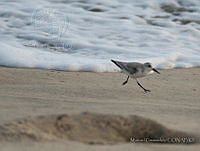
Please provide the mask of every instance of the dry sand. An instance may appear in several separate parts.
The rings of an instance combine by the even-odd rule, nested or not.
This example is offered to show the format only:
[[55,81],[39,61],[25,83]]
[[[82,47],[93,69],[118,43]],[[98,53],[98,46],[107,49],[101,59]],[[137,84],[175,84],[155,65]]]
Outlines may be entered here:
[[[87,121],[87,127],[91,126],[93,136],[99,137],[99,124],[96,129],[92,121],[99,119],[106,119],[112,123],[116,123],[118,118],[124,118],[131,123],[129,115],[134,115],[141,116],[140,120],[148,118],[154,121],[150,122],[151,123],[164,125],[164,133],[168,132],[172,132],[167,129],[181,131],[191,135],[200,136],[200,68],[161,70],[161,75],[154,74],[139,80],[145,88],[151,89],[151,93],[144,93],[138,86],[134,80],[130,80],[128,84],[124,86],[120,85],[127,77],[120,73],[100,73],[78,72],[67,72],[51,70],[27,69],[21,69],[0,67],[0,123],[1,127],[0,134],[0,145],[2,151],[17,150],[49,150],[81,150],[85,151],[92,150],[143,150],[141,151],[150,150],[199,150],[200,145],[185,145],[135,143],[125,141],[118,141],[124,138],[115,138],[114,132],[109,132],[114,130],[109,127],[106,132],[106,139],[100,139],[104,144],[92,145],[84,144],[87,140],[81,132],[84,128],[84,124],[77,124],[77,120],[74,125],[79,125],[80,130],[73,131],[73,139],[66,138],[60,141],[47,141],[43,142],[35,141],[28,141],[21,135],[22,139],[17,142],[6,139],[8,137],[13,138],[18,137],[19,132],[27,137],[27,133],[33,132],[37,134],[41,134],[41,129],[48,129],[56,124],[51,125],[46,123],[51,123],[62,114],[71,117],[73,123],[73,117],[79,118],[83,116],[80,112],[90,111],[92,116],[91,120]],[[105,140],[110,138],[110,135],[119,142],[116,144],[106,144]],[[9,132],[13,137],[5,134],[5,132]],[[20,120],[23,126],[18,126]],[[160,128],[154,125],[156,131]],[[105,118],[99,118],[99,116],[105,116]],[[23,120],[29,123],[23,124]],[[43,118],[36,116],[43,115]],[[61,128],[63,123],[61,122]]]

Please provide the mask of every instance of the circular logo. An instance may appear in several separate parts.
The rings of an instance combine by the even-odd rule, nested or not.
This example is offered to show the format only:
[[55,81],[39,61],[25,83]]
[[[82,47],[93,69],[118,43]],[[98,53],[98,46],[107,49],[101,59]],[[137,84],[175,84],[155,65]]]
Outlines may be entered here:
[[[45,45],[45,47],[56,50],[68,50],[72,48],[72,45],[65,42],[61,39],[64,34],[65,34],[69,27],[69,21],[68,17],[61,12],[51,8],[39,8],[35,9],[32,15],[31,21],[33,25],[35,33],[36,32],[37,32],[45,33],[46,36],[48,36],[49,42],[51,44],[47,44],[48,46]],[[42,45],[41,47],[43,47]]]
[[54,9],[50,8],[36,8],[32,15],[32,21],[34,28],[35,31],[45,32],[46,33],[53,38],[61,38],[63,34],[67,31],[69,25],[69,21],[67,17],[67,16],[60,12]]

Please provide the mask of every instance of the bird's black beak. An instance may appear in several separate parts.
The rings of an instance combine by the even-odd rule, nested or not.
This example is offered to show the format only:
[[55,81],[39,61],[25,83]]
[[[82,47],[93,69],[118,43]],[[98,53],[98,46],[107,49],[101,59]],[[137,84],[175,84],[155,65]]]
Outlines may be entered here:
[[152,68],[153,71],[159,74],[161,73],[159,72],[154,68]]

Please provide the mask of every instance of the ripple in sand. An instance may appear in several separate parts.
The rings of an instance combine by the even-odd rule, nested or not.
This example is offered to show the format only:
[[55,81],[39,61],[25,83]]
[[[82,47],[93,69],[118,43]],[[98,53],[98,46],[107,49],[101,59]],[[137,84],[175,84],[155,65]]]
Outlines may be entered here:
[[[81,114],[69,115],[65,114],[61,115],[43,116],[35,117],[33,118],[16,121],[6,124],[0,126],[0,141],[39,141],[62,140],[67,140],[76,141],[88,144],[107,144],[126,143],[130,142],[134,140],[157,140],[156,143],[196,143],[195,137],[191,135],[181,132],[168,129],[160,124],[154,121],[139,116],[133,115],[126,117],[118,115],[112,115],[88,113],[83,113]],[[186,138],[191,138],[190,141],[184,139]],[[177,137],[179,140],[176,141]],[[162,141],[167,140],[169,141]]]

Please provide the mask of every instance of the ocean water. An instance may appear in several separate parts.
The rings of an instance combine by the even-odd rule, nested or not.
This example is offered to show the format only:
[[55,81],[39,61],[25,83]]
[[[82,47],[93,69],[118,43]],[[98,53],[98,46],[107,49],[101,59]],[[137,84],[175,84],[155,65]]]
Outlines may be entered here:
[[56,69],[70,71],[112,72],[120,70],[116,66],[111,63],[110,59],[125,61],[152,62],[155,67],[164,68],[185,67],[183,68],[198,66],[200,65],[200,0],[36,0],[32,1],[24,0],[0,0],[0,65],[14,67],[42,68],[45,69]]

